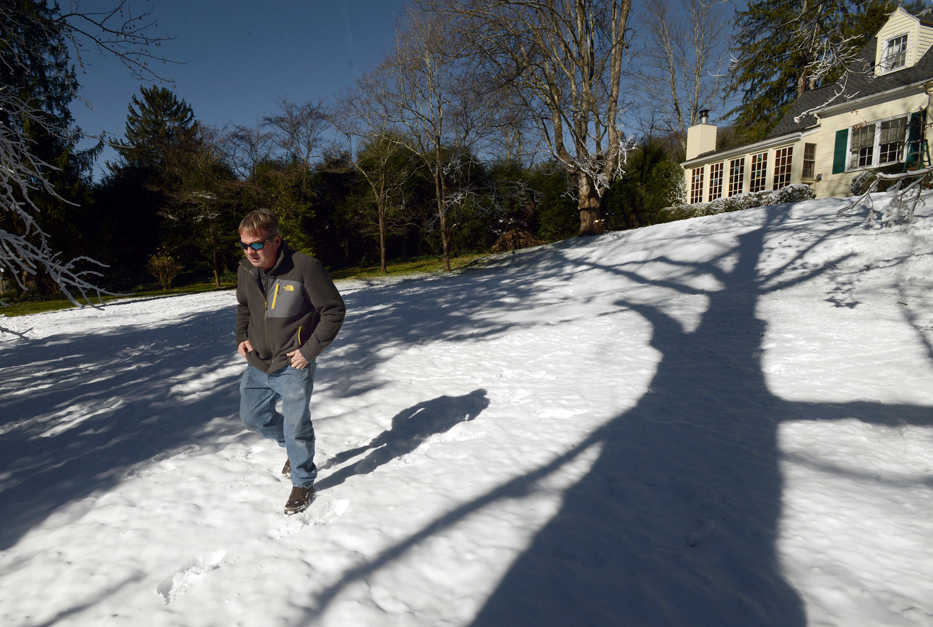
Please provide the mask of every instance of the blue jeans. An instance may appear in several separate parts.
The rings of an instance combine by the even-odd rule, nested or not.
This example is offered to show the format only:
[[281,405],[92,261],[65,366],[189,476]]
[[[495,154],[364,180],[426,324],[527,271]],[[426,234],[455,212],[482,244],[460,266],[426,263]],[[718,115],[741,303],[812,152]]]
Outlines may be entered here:
[[[311,362],[308,367],[301,370],[289,367],[274,373],[266,373],[250,365],[243,374],[240,385],[240,417],[247,427],[276,442],[285,449],[291,464],[291,478],[293,485],[300,487],[312,487],[318,470],[313,462],[315,443],[315,437],[310,414],[310,398],[312,393],[315,363]],[[276,403],[281,399],[281,413],[276,410]]]

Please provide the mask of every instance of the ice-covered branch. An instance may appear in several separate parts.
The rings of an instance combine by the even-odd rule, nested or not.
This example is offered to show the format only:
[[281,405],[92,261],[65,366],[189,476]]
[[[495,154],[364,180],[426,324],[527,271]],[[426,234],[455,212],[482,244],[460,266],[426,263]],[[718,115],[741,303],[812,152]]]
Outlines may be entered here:
[[[8,216],[4,223],[8,228],[0,228],[0,265],[13,279],[21,289],[26,289],[25,277],[45,273],[57,284],[68,299],[77,304],[77,297],[87,301],[92,293],[99,295],[103,292],[92,284],[91,277],[100,277],[98,272],[78,269],[78,265],[87,261],[102,268],[104,266],[85,257],[65,261],[50,249],[47,236],[34,217],[39,212],[34,199],[37,194],[48,194],[58,202],[67,203],[53,188],[47,175],[54,167],[33,155],[32,143],[18,124],[0,123],[0,213]],[[12,94],[10,89],[2,88],[0,92],[0,112],[7,121],[27,119],[34,123],[42,124],[42,116]]]
[[[873,171],[869,176],[866,190],[854,200],[838,211],[838,215],[843,215],[855,208],[863,206],[867,209],[865,225],[869,227],[879,223],[883,226],[887,225],[912,222],[917,207],[921,200],[933,194],[930,187],[933,176],[933,166],[900,173],[888,174]],[[872,194],[878,192],[880,185],[886,182],[893,182],[893,187],[888,190],[895,192],[885,210],[875,208]]]
[[[22,289],[26,289],[30,277],[48,277],[72,303],[90,303],[92,295],[108,293],[94,285],[101,273],[96,270],[106,266],[85,256],[66,260],[51,248],[48,236],[38,220],[41,198],[63,205],[73,205],[54,188],[52,175],[58,168],[40,158],[32,137],[36,129],[56,138],[68,132],[60,124],[56,112],[36,108],[22,89],[6,83],[0,87],[0,239],[0,269]],[[9,76],[41,81],[44,66],[36,60],[46,58],[49,48],[66,58],[65,47],[71,43],[79,65],[83,65],[80,49],[85,45],[119,58],[137,74],[160,78],[149,66],[150,61],[167,61],[150,53],[151,48],[168,38],[151,35],[154,22],[145,14],[134,13],[127,0],[116,0],[112,9],[101,11],[82,9],[79,2],[73,1],[66,12],[58,3],[0,3],[0,19],[4,26],[0,35],[0,65]]]
[[793,118],[795,124],[799,124],[802,119],[809,115],[814,114],[827,107],[841,98],[847,100],[851,99],[859,95],[859,91],[848,92],[847,87],[850,74],[846,72],[833,87],[833,92],[817,105],[806,109],[796,114]]

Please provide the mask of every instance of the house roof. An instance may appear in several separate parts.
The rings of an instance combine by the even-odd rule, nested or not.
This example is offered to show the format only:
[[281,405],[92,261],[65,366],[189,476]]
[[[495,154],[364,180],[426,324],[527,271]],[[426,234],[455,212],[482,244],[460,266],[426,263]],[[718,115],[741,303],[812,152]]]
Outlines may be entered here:
[[913,14],[920,22],[923,26],[933,26],[933,9],[929,8],[925,8],[925,9]]
[[[861,52],[861,66],[858,71],[849,73],[845,86],[845,94],[852,94],[848,101],[856,101],[866,97],[933,78],[933,47],[931,47],[915,65],[895,72],[874,76],[873,67],[877,38],[873,37],[866,43]],[[772,130],[768,137],[775,137],[802,130],[817,124],[818,120],[812,113],[808,113],[795,122],[795,118],[802,113],[816,109],[828,102],[842,85],[838,81],[836,84],[803,93],[789,109]],[[844,101],[836,99],[834,105]]]

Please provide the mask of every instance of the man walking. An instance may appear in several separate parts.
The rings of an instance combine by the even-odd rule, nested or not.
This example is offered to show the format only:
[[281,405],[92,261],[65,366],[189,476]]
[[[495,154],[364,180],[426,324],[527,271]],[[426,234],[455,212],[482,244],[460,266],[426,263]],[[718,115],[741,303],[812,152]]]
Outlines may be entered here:
[[[335,338],[344,320],[345,310],[344,302],[319,260],[290,249],[279,234],[277,217],[269,210],[254,210],[244,217],[239,226],[240,244],[245,254],[238,267],[236,336],[237,352],[249,362],[240,384],[240,417],[248,427],[273,440],[286,449],[288,459],[282,472],[290,476],[293,487],[284,509],[286,516],[303,511],[311,502],[317,469],[313,461],[315,440],[309,406],[313,385],[315,359]],[[281,403],[281,412],[276,409],[277,401]]]

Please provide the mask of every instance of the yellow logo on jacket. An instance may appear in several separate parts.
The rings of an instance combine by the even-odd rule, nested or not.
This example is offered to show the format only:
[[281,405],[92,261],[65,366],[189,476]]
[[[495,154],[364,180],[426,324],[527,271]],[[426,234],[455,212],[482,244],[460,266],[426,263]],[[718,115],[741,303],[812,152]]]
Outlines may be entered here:
[[285,285],[284,287],[285,291],[293,292],[295,290],[294,286],[290,285]]

